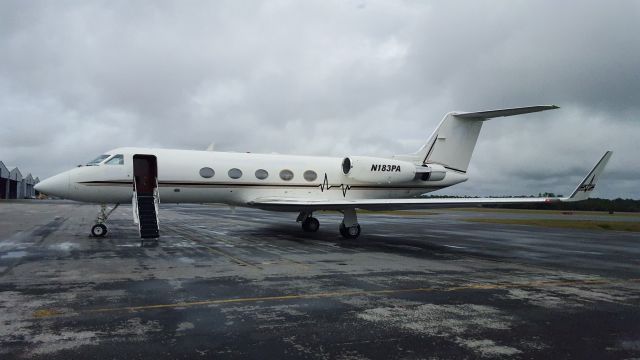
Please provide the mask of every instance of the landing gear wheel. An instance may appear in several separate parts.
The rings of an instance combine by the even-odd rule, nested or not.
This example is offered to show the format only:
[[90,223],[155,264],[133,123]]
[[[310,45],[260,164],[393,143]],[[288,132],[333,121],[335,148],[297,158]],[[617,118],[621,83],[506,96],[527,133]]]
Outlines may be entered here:
[[93,226],[91,230],[92,235],[96,237],[103,237],[105,236],[107,232],[107,228],[106,225],[102,224],[97,224]]
[[341,223],[339,229],[340,233],[344,238],[349,239],[354,239],[358,238],[361,232],[361,228],[359,224],[347,228],[344,223]]
[[313,217],[307,217],[302,223],[302,227],[303,231],[308,232],[317,232],[319,228],[320,225],[318,219]]

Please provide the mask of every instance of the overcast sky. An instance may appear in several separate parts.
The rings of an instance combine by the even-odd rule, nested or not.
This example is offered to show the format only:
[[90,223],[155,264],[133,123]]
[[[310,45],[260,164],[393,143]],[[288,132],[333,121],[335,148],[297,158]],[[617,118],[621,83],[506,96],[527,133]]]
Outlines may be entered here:
[[559,104],[560,110],[486,121],[469,169],[470,181],[438,193],[445,194],[496,195],[536,194],[545,191],[567,194],[607,149],[615,152],[594,196],[640,198],[640,1],[437,1],[227,1],[0,1],[0,160],[43,178],[85,162],[109,149],[121,146],[153,146],[203,150],[213,141],[217,150],[329,155],[388,155],[414,152],[424,143],[445,113],[452,110],[471,111],[542,104]]

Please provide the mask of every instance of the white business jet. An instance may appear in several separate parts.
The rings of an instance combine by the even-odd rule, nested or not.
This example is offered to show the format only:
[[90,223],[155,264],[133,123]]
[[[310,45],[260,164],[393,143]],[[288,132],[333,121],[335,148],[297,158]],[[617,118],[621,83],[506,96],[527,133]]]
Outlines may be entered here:
[[[588,198],[612,153],[608,150],[568,198],[421,198],[420,195],[464,182],[468,179],[467,170],[483,122],[488,119],[556,109],[555,105],[546,105],[478,112],[452,112],[447,114],[425,144],[415,153],[387,158],[363,156],[325,157],[141,148],[119,148],[109,151],[87,164],[54,176],[39,183],[35,188],[42,193],[79,201],[102,204],[101,211],[91,231],[94,236],[103,236],[107,233],[106,220],[120,203],[132,202],[134,224],[138,224],[141,238],[159,238],[158,221],[158,208],[161,199],[163,203],[220,203],[276,211],[296,212],[305,232],[316,232],[320,223],[312,214],[319,210],[339,210],[344,216],[338,230],[344,238],[353,239],[360,235],[361,229],[356,216],[356,209],[378,210],[468,206],[472,205],[569,202],[583,200]],[[107,212],[107,204],[115,204],[114,208]]]

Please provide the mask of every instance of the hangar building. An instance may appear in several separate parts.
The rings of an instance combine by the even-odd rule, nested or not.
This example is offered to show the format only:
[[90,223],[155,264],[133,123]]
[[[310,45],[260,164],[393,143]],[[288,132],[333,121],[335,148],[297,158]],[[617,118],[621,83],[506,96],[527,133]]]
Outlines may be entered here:
[[16,167],[7,166],[0,160],[0,199],[14,199],[33,198],[38,195],[33,187],[40,181],[39,178],[34,178],[30,172],[27,176],[23,176],[22,172]]

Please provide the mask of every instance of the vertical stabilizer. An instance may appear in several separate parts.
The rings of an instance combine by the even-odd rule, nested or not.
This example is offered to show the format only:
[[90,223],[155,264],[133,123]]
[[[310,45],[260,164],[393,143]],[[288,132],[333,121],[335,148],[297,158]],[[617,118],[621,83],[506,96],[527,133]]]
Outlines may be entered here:
[[483,123],[480,119],[471,119],[459,118],[453,113],[449,113],[444,118],[437,130],[432,136],[430,147],[425,155],[424,163],[433,163],[440,164],[452,170],[456,170],[462,172],[466,172]]

